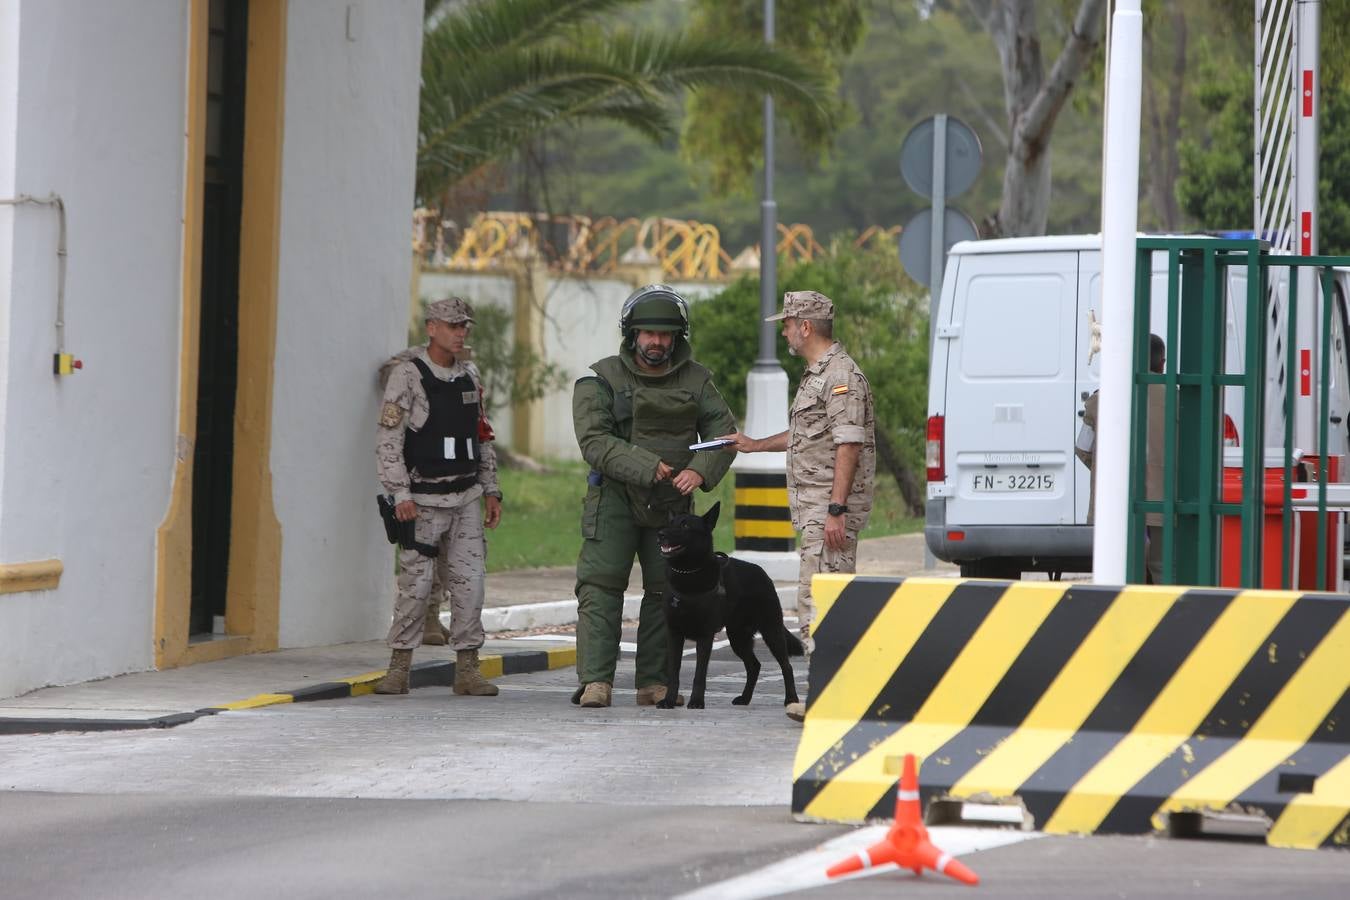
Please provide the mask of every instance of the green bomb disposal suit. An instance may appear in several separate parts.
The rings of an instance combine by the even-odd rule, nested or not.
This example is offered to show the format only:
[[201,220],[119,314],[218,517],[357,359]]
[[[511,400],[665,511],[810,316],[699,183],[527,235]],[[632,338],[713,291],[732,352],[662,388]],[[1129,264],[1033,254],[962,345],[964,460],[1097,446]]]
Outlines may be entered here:
[[721,452],[692,452],[687,447],[699,440],[735,432],[735,421],[706,368],[693,361],[689,343],[677,336],[669,368],[659,376],[642,373],[627,342],[619,355],[599,360],[591,368],[597,374],[577,380],[573,398],[574,427],[581,453],[591,468],[581,522],[583,541],[577,566],[577,668],[579,683],[613,682],[616,669],[623,600],[635,553],[642,567],[643,591],[637,639],[636,688],[664,684],[665,624],[661,600],[665,585],[665,563],[659,552],[657,532],[673,515],[690,511],[692,498],[681,495],[668,479],[654,484],[658,463],[664,460],[676,474],[687,468],[702,475],[704,492],[712,490],[729,470],[733,455]]

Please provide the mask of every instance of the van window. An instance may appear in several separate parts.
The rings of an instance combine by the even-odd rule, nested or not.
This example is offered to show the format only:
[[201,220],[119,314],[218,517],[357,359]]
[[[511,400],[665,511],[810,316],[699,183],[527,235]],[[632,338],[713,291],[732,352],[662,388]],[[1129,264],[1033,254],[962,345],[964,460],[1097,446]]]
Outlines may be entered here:
[[1028,378],[1056,376],[1060,371],[1062,353],[1060,344],[1062,324],[1072,320],[1073,310],[1063,308],[1066,281],[1058,275],[1003,275],[972,278],[969,285],[965,313],[961,326],[964,347],[961,357],[962,372],[969,377]]

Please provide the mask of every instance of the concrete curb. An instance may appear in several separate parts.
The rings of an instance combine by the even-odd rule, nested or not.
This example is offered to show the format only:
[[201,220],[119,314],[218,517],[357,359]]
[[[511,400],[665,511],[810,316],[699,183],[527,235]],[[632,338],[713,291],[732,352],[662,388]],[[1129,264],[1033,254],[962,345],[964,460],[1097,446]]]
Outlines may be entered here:
[[[0,716],[0,735],[169,728],[222,712],[255,709],[279,704],[338,699],[372,693],[375,684],[387,671],[383,669],[293,690],[259,694],[248,698],[188,712],[176,713],[144,719],[68,718],[48,717],[25,718]],[[508,675],[551,670],[576,665],[575,647],[564,648],[513,652],[480,656],[480,671],[484,677],[490,679]],[[449,686],[454,682],[454,660],[436,660],[413,664],[410,675],[410,687]]]
[[[547,627],[559,627],[575,625],[577,618],[577,603],[575,599],[483,608],[482,621],[485,632],[492,633]],[[795,613],[797,585],[777,587],[781,607],[786,611]],[[624,594],[623,618],[627,620],[635,620],[639,614],[641,598],[640,594]],[[449,611],[442,613],[442,620],[448,625]]]
[[200,710],[192,712],[177,713],[146,719],[57,718],[53,717],[22,718],[14,717],[0,717],[0,736],[78,731],[100,731],[139,730],[174,727],[220,710]]

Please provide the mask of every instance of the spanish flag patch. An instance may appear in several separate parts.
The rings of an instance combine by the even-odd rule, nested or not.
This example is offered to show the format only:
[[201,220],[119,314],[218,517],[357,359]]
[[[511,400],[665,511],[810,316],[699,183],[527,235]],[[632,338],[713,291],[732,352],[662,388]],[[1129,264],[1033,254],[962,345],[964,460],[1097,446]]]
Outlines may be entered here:
[[840,384],[833,387],[831,393],[834,395],[838,395],[847,393],[849,389],[847,384]]

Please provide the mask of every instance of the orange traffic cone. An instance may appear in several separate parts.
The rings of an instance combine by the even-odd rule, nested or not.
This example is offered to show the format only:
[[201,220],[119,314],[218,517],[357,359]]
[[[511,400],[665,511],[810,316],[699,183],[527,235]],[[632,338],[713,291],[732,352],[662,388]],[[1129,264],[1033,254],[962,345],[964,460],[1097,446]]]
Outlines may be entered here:
[[978,876],[966,866],[933,845],[922,819],[915,761],[913,754],[907,754],[897,792],[895,821],[884,840],[853,856],[830,867],[826,874],[831,878],[893,862],[900,868],[910,868],[917,876],[926,868],[933,869],[966,884],[975,885],[979,882]]

